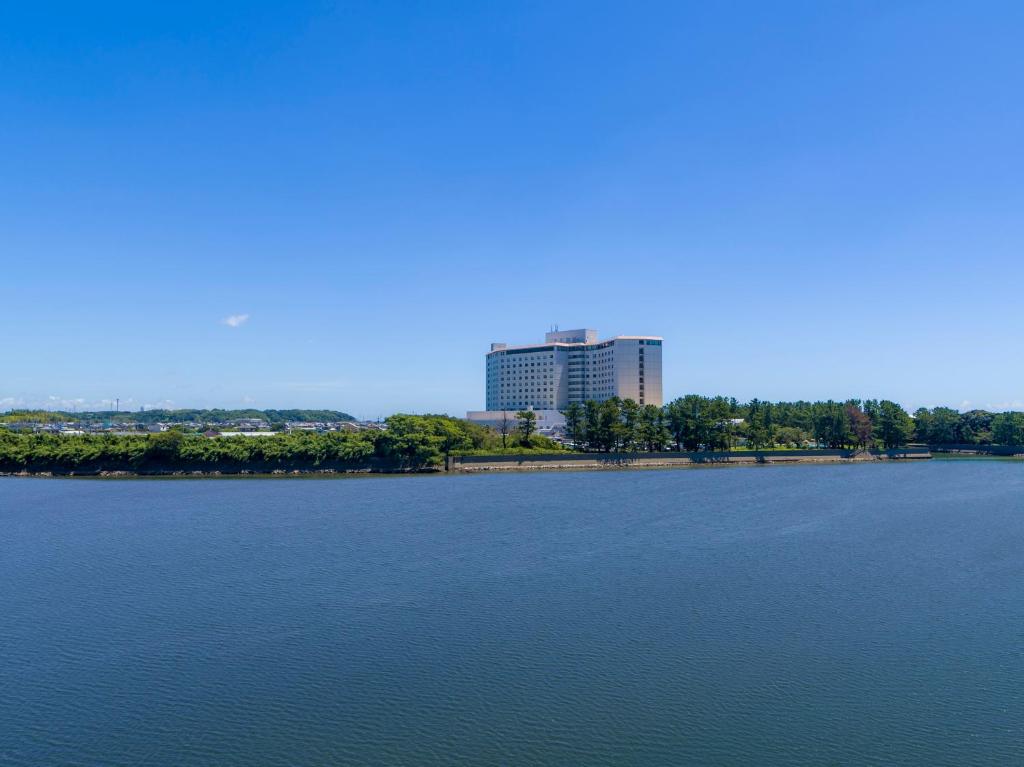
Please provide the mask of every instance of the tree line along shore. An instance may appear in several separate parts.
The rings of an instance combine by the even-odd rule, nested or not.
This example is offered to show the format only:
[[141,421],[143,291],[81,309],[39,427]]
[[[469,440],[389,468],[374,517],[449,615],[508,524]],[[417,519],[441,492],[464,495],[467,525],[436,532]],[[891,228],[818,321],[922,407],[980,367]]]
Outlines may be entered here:
[[566,412],[566,433],[570,446],[592,451],[629,450],[660,451],[671,445],[676,451],[729,450],[740,447],[752,450],[814,448],[898,448],[909,444],[1024,445],[1024,413],[974,410],[963,413],[949,407],[920,408],[911,416],[900,404],[887,400],[872,400],[771,402],[755,399],[745,403],[722,396],[685,395],[662,407],[640,406],[628,399],[569,406]]
[[959,412],[950,408],[921,409],[911,417],[899,404],[885,400],[851,400],[844,402],[738,402],[732,398],[688,395],[659,408],[617,399],[573,405],[567,410],[565,436],[560,442],[538,434],[532,411],[516,412],[498,429],[443,415],[392,415],[379,430],[322,433],[306,432],[237,438],[212,438],[178,429],[152,434],[83,434],[67,436],[0,429],[0,473],[67,474],[269,473],[299,471],[416,471],[440,469],[451,455],[502,455],[577,452],[637,452],[896,448],[909,444],[1014,445],[1024,444],[1024,413]]

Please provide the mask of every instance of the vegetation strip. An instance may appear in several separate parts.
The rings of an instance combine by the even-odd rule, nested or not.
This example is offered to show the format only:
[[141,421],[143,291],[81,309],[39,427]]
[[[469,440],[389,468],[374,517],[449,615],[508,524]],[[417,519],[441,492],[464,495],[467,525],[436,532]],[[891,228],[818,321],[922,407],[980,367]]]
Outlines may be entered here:
[[[571,405],[566,412],[566,444],[536,434],[535,415],[528,410],[515,414],[507,427],[496,430],[465,420],[436,415],[391,415],[381,428],[361,431],[303,432],[240,438],[213,438],[175,428],[161,433],[63,435],[0,429],[0,472],[71,474],[133,473],[137,474],[410,471],[433,471],[449,466],[454,456],[521,456],[539,461],[582,453],[627,454],[650,453],[663,462],[672,460],[667,451],[705,453],[704,458],[690,462],[711,462],[710,451],[736,451],[739,446],[757,451],[813,447],[836,450],[895,449],[914,441],[932,445],[935,450],[951,449],[1013,455],[1024,440],[1024,413],[958,412],[949,408],[921,409],[912,417],[892,401],[767,402],[756,400],[743,404],[729,398],[686,395],[661,408],[617,399]],[[270,411],[277,416],[345,415],[332,411]],[[182,420],[195,417],[197,411],[178,411]],[[24,418],[24,414],[10,413],[3,417],[8,421]],[[819,460],[826,455],[812,452],[805,460]]]

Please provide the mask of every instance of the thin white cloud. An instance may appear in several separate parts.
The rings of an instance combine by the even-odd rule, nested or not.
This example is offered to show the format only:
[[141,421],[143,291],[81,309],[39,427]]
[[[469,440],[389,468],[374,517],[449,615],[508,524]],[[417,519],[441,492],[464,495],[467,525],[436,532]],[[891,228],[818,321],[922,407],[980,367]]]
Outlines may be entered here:
[[136,410],[138,406],[133,398],[121,398],[119,404],[115,402],[115,398],[94,400],[80,397],[67,397],[59,395],[48,395],[44,397],[18,397],[8,396],[0,397],[0,412],[16,409],[23,409],[32,410],[36,409],[68,411],[101,411],[112,410],[118,406],[123,413]]
[[1024,401],[1016,400],[997,403],[986,403],[986,409],[994,412],[1007,411],[1018,411],[1024,409]]
[[221,322],[223,324],[233,328],[239,327],[247,322],[250,316],[249,314],[237,314],[233,315],[230,315],[224,318]]
[[175,409],[176,406],[174,401],[168,399],[164,399],[155,402],[145,403],[142,406],[145,410],[162,409],[170,410]]

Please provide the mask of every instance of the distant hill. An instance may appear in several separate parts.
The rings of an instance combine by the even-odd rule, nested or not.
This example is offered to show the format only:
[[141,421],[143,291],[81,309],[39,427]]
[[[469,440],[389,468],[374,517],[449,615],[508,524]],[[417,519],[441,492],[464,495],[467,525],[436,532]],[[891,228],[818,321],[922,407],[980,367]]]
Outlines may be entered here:
[[246,419],[262,419],[270,423],[294,421],[310,421],[319,422],[356,420],[353,416],[342,411],[302,409],[265,410],[251,409],[228,410],[224,409],[156,409],[147,411],[129,412],[99,411],[74,413],[62,411],[13,410],[0,415],[0,422],[33,421],[39,422],[78,421],[130,422],[148,424],[159,423],[180,423],[192,421],[207,423],[222,423]]

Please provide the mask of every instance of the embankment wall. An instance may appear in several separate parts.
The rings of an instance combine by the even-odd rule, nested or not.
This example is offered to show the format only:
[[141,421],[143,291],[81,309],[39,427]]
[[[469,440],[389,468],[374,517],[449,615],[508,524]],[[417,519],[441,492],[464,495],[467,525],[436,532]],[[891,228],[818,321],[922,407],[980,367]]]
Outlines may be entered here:
[[929,446],[931,452],[976,455],[985,455],[1009,457],[1014,456],[1024,456],[1024,445],[989,445],[967,444],[938,444]]
[[668,467],[672,466],[792,463],[837,463],[870,460],[928,459],[932,456],[928,448],[902,448],[904,449],[865,452],[850,450],[798,450],[776,451],[624,453],[574,453],[541,455],[473,456],[453,456],[448,460],[448,471],[461,472],[524,470]]

